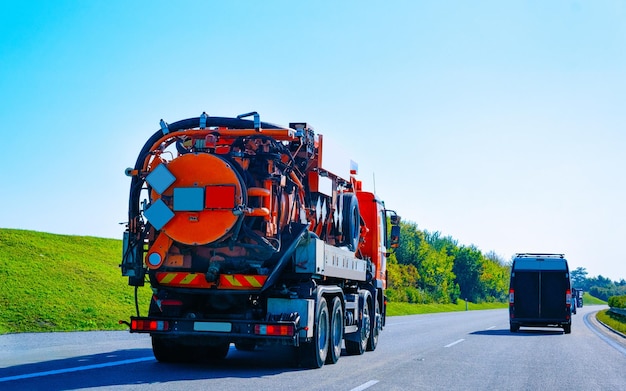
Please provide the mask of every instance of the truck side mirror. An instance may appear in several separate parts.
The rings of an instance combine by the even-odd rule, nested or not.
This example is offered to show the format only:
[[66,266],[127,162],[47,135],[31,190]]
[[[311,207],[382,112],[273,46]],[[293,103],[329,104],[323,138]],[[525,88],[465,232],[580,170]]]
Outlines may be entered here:
[[392,225],[391,230],[390,247],[394,249],[399,247],[400,235],[400,226],[398,225]]

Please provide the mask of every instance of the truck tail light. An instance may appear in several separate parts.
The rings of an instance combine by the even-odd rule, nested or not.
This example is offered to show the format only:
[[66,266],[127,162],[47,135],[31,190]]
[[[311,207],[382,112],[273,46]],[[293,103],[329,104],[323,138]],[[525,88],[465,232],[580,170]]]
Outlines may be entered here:
[[254,333],[257,335],[280,336],[294,336],[294,325],[276,324],[257,324],[254,328]]
[[510,289],[509,294],[509,304],[512,305],[514,304],[514,290],[512,289]]
[[566,307],[570,309],[572,297],[571,292],[568,288],[566,291]]
[[182,306],[183,304],[184,303],[180,300],[170,299],[163,299],[165,300],[160,300],[160,304],[163,306]]
[[131,331],[169,331],[169,322],[161,320],[139,319],[131,319]]

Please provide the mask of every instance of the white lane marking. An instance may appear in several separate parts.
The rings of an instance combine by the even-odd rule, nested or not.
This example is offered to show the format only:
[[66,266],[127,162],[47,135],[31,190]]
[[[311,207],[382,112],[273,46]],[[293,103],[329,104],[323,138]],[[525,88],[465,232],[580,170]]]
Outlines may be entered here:
[[25,379],[59,374],[82,371],[86,370],[102,368],[135,363],[147,361],[151,361],[155,360],[154,357],[143,357],[141,358],[131,359],[119,361],[75,367],[55,370],[40,372],[30,373],[0,378],[0,382],[4,382],[8,381]]
[[490,330],[495,328],[497,326],[492,326],[488,328],[485,330]]
[[371,380],[361,385],[350,390],[351,391],[362,391],[378,383],[380,381],[378,380]]
[[453,342],[449,344],[444,346],[446,348],[453,346],[459,343],[464,341],[464,339],[460,339],[458,340]]

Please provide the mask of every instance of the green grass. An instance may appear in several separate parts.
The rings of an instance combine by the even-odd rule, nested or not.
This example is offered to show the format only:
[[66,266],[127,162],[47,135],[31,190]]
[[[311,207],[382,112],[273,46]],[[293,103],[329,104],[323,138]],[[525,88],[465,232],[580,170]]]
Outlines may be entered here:
[[[387,305],[387,316],[393,316],[419,314],[443,312],[464,311],[466,310],[466,302],[459,299],[457,304],[418,304],[399,302],[389,302]],[[467,307],[468,310],[474,310],[497,309],[508,308],[508,303],[479,303],[479,304],[468,302]]]
[[607,302],[593,296],[586,292],[584,292],[583,297],[583,305],[605,305],[608,303]]
[[[419,314],[443,312],[466,311],[466,302],[459,299],[457,304],[415,304],[400,302],[390,302],[387,306],[387,316],[393,316]],[[478,303],[478,304],[469,302],[467,305],[467,310],[478,310],[497,309],[508,308],[508,303]],[[589,293],[585,292],[583,298],[585,305],[601,305],[606,304],[606,302],[590,295]]]
[[[120,240],[80,236],[58,235],[24,230],[0,229],[0,333],[84,330],[102,330],[125,329],[117,323],[121,319],[128,319],[134,312],[134,288],[127,285],[127,279],[121,276],[119,267],[122,245]],[[140,288],[142,304],[140,309],[146,309],[151,292],[148,287]]]
[[613,329],[626,334],[626,317],[621,315],[610,312],[607,308],[607,310],[602,310],[597,313],[596,318]]

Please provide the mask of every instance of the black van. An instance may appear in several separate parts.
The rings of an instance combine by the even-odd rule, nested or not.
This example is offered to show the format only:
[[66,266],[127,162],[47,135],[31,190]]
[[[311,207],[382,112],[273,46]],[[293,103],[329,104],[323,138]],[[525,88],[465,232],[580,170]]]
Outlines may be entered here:
[[521,326],[540,327],[562,327],[565,334],[571,333],[571,302],[572,298],[570,278],[568,264],[563,254],[548,254],[524,253],[515,255],[511,270],[509,298],[510,332],[517,332]]

